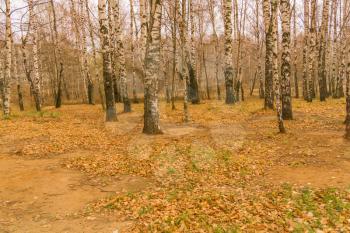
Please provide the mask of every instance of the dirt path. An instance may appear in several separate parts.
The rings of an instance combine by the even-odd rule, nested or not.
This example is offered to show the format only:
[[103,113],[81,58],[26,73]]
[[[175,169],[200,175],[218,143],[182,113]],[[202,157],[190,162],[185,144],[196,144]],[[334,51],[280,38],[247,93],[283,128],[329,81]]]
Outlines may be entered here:
[[24,232],[28,233],[35,232],[95,232],[112,232],[123,227],[126,223],[119,223],[115,220],[107,216],[100,215],[85,217],[84,210],[87,204],[91,202],[107,196],[118,191],[136,191],[145,187],[148,182],[142,178],[127,176],[123,176],[110,178],[89,178],[81,173],[67,169],[61,168],[61,158],[55,158],[35,160],[24,160],[17,157],[2,156],[0,160],[0,232]]
[[284,148],[284,152],[278,160],[276,166],[269,168],[266,179],[276,184],[287,183],[294,185],[301,186],[322,187],[320,188],[331,187],[349,188],[350,182],[350,143],[343,139],[343,132],[331,131],[326,132],[315,129],[313,132],[305,132],[305,134],[294,141],[291,140],[289,148]]
[[[275,156],[270,157],[273,165],[268,168],[265,173],[265,181],[277,184],[290,183],[288,184],[304,187],[326,188],[329,187],[348,188],[350,184],[350,142],[343,138],[344,132],[343,127],[339,127],[340,123],[339,116],[334,116],[326,114],[306,114],[299,111],[294,111],[294,120],[285,122],[290,125],[288,133],[284,137],[277,138],[277,141],[271,140],[270,144],[275,150]],[[271,121],[271,116],[267,116],[253,116],[251,122],[263,125],[270,125]],[[320,124],[318,127],[311,127],[311,122]]]

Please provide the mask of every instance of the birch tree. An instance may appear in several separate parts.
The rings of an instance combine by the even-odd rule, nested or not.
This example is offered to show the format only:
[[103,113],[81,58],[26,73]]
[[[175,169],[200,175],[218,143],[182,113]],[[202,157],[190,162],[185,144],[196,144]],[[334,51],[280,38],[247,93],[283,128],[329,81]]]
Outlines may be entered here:
[[115,16],[114,12],[115,2],[111,1],[108,1],[107,12],[108,20],[109,32],[108,30],[109,36],[109,44],[112,73],[113,86],[114,96],[115,102],[118,103],[122,102],[121,88],[120,85],[119,73],[118,71],[119,61],[118,57],[119,55],[117,43],[117,36],[116,29]]
[[206,53],[206,49],[204,44],[205,34],[205,27],[204,10],[203,6],[200,4],[198,4],[199,7],[197,15],[198,21],[199,45],[200,43],[199,62],[199,75],[201,78],[203,74],[203,70],[204,70],[205,82],[206,95],[208,100],[210,100],[210,90],[208,73],[207,64]]
[[265,100],[264,104],[265,108],[273,109],[274,107],[274,97],[273,88],[272,67],[272,41],[271,37],[272,31],[271,11],[270,7],[270,0],[263,0],[263,13],[265,32]]
[[187,122],[189,121],[188,102],[188,89],[189,85],[187,65],[187,60],[186,62],[187,56],[187,30],[188,28],[186,16],[187,16],[186,4],[187,2],[186,0],[182,0],[182,4],[181,11],[182,9],[181,15],[180,28],[181,48],[181,76],[183,80],[184,84],[184,99],[183,106],[184,114],[184,121]]
[[[26,79],[30,83],[30,87],[31,91],[33,89],[33,85],[31,77],[31,69],[29,68],[27,56],[26,50],[27,51],[26,45],[29,38],[30,37],[31,21],[32,18],[30,13],[33,11],[29,11],[32,9],[32,1],[28,1],[29,15],[29,19],[27,23],[28,26],[27,27],[28,29],[26,34],[24,37],[24,31],[23,24],[22,22],[20,26],[21,32],[21,47],[20,51],[22,56],[23,66],[24,71]],[[22,92],[21,89],[21,87],[17,87],[18,91],[18,92]]]
[[83,0],[79,0],[80,6],[81,13],[80,11],[81,30],[82,44],[81,43],[82,49],[83,58],[82,65],[83,69],[82,72],[85,78],[83,80],[88,83],[87,84],[87,89],[88,103],[92,105],[94,104],[94,86],[92,78],[90,73],[88,61],[87,47],[86,43],[87,43],[86,35],[85,22],[85,16]]
[[50,4],[53,16],[53,27],[54,33],[53,37],[54,49],[54,53],[56,65],[56,77],[57,89],[55,89],[55,106],[56,108],[60,108],[62,103],[62,84],[64,77],[64,64],[62,58],[62,54],[61,47],[59,44],[57,21],[55,7],[53,0],[50,0]]
[[343,88],[345,73],[346,75],[346,63],[347,57],[346,53],[347,49],[346,50],[347,42],[347,37],[348,29],[346,29],[349,19],[349,6],[350,2],[347,0],[345,0],[342,5],[342,2],[339,3],[340,7],[340,20],[339,18],[340,24],[340,31],[338,35],[341,38],[337,47],[338,58],[337,60],[339,64],[338,65],[338,72],[335,74],[337,75],[335,93],[335,98],[339,98],[344,97],[344,88]]
[[95,80],[97,81],[99,94],[100,95],[100,99],[103,110],[105,110],[105,102],[102,88],[100,84],[100,77],[98,67],[97,58],[95,41],[94,36],[94,30],[92,22],[90,17],[89,0],[86,0],[85,3],[85,7],[88,24],[89,29],[89,33],[91,44],[93,57],[95,76]]
[[[87,79],[86,69],[84,59],[85,61],[84,54],[84,45],[82,40],[83,38],[82,32],[83,30],[83,25],[82,16],[79,16],[79,14],[76,8],[76,5],[74,0],[70,0],[70,10],[71,20],[73,23],[74,27],[75,45],[77,50],[78,56],[77,58],[79,66],[79,71],[80,77],[78,78],[82,81],[83,89],[83,102],[88,102],[88,98]],[[78,86],[79,84],[81,82],[78,82]]]
[[242,75],[242,59],[243,41],[242,37],[245,29],[245,24],[247,5],[247,1],[245,1],[239,16],[238,11],[238,1],[234,0],[234,17],[235,21],[234,26],[235,30],[234,35],[236,36],[237,46],[236,67],[236,101],[240,101],[239,97],[241,93],[241,99],[243,102],[244,98],[244,91],[242,83],[243,78]]
[[115,52],[116,57],[113,58],[118,61],[119,67],[119,73],[120,87],[122,100],[124,107],[124,112],[131,112],[131,104],[128,95],[127,87],[125,57],[125,52],[124,48],[121,28],[120,15],[120,7],[118,2],[120,1],[116,0],[112,0],[110,1],[112,12],[113,12],[114,24],[116,43],[114,46],[116,46],[116,54]]
[[295,95],[295,98],[299,98],[299,87],[298,70],[297,62],[298,60],[298,56],[297,49],[298,51],[297,34],[297,16],[296,11],[297,13],[296,4],[296,0],[294,0],[293,8],[293,36],[294,40],[293,45],[294,48],[293,53],[293,67],[294,67],[293,71]]
[[4,76],[2,84],[3,88],[2,93],[3,91],[3,110],[5,118],[10,116],[11,88],[11,76],[12,54],[12,48],[11,17],[11,9],[10,0],[6,0],[5,2],[6,6],[6,10],[5,13],[6,17],[5,28],[5,59]]
[[337,30],[338,24],[337,26],[338,20],[338,14],[337,16],[338,8],[338,0],[334,0],[332,7],[333,23],[333,41],[332,38],[329,38],[329,41],[332,42],[331,49],[332,47],[331,56],[332,56],[331,61],[332,59],[331,70],[331,75],[330,79],[331,85],[331,90],[333,98],[337,97],[336,85],[337,86],[339,76],[337,74],[337,53],[338,45]]
[[200,46],[199,59],[200,61],[199,72],[200,75],[201,77],[204,69],[205,80],[206,90],[206,96],[209,101],[211,99],[210,94],[209,80],[208,73],[207,64],[206,53],[206,49],[204,44],[205,30],[204,26],[205,28],[204,12],[203,8],[199,8],[197,16],[198,20],[198,24],[199,40]]
[[30,81],[31,81],[32,91],[34,97],[36,109],[37,111],[41,111],[41,89],[39,72],[39,68],[38,47],[38,23],[37,18],[34,12],[33,5],[33,0],[29,0],[29,7],[32,29],[31,33],[33,46],[32,45],[33,63],[33,74]]
[[13,51],[13,59],[12,63],[13,63],[14,78],[17,82],[17,90],[18,102],[20,110],[20,111],[24,111],[24,101],[22,89],[22,80],[21,76],[18,72],[19,63],[18,61],[19,53],[18,55],[18,50],[14,48]]
[[312,99],[311,93],[309,89],[309,81],[308,83],[309,75],[309,65],[310,61],[309,44],[309,21],[310,23],[309,14],[310,0],[305,0],[304,3],[304,31],[303,52],[303,94],[304,100],[306,100],[311,103]]
[[291,39],[290,34],[291,36],[290,29],[290,19],[291,15],[290,4],[289,0],[280,0],[280,7],[282,23],[282,56],[281,73],[282,109],[282,115],[284,120],[289,120],[293,119],[292,109],[291,88],[290,83],[291,71],[291,67],[290,60],[291,62],[290,45]]
[[114,121],[117,119],[115,103],[114,96],[113,88],[112,71],[111,63],[110,46],[110,40],[108,31],[109,29],[108,20],[106,14],[106,0],[98,0],[98,6],[99,26],[101,49],[102,56],[103,62],[103,73],[104,85],[106,104],[106,121]]
[[[146,5],[146,0],[139,0],[139,6],[140,24],[140,43],[141,57],[141,61],[143,65],[143,72],[146,72],[144,71],[144,67],[145,63],[144,62],[146,54],[146,50],[148,35],[147,26],[148,26],[147,22]],[[144,73],[143,75],[145,75]]]
[[179,4],[178,0],[175,0],[174,3],[172,11],[172,21],[171,25],[172,41],[172,81],[171,96],[172,110],[174,110],[176,109],[175,104],[175,81],[177,74],[177,26],[178,22],[177,20],[178,14]]
[[235,102],[234,85],[233,87],[234,81],[234,72],[232,62],[232,8],[232,0],[225,0],[224,3],[224,29],[225,27],[224,35],[225,43],[224,41],[225,52],[225,56],[224,54],[225,60],[224,58],[225,62],[224,73],[225,77],[226,97],[226,101],[225,99],[226,104],[234,104]]
[[255,11],[256,23],[255,21],[256,40],[258,52],[257,64],[257,68],[256,75],[259,81],[259,96],[262,100],[263,99],[265,95],[264,86],[264,79],[262,73],[262,66],[261,62],[262,54],[262,43],[260,31],[260,7],[260,0],[256,0]]
[[[346,40],[344,43],[347,44],[347,55],[346,60],[347,58],[347,63],[345,77],[346,86],[345,90],[346,104],[346,117],[345,121],[346,127],[346,132],[345,137],[350,140],[350,56],[349,35],[346,33],[349,33],[348,28],[347,31],[344,31],[343,34],[344,35]],[[344,5],[343,18],[342,27],[345,26],[349,26],[348,21],[349,23],[349,20],[346,16],[350,11],[348,8],[350,4],[350,2],[346,1]],[[338,93],[339,97],[341,94],[342,89],[340,89],[339,87]],[[340,83],[336,85],[342,86],[343,84],[340,80]]]
[[216,28],[215,15],[215,5],[214,0],[207,0],[209,1],[208,3],[210,19],[211,24],[213,32],[213,38],[215,45],[215,78],[216,82],[217,98],[219,100],[221,100],[221,91],[219,77],[219,71],[220,53],[219,48],[220,44],[219,43],[219,39]]
[[327,91],[326,69],[326,47],[328,30],[329,12],[329,0],[324,0],[323,3],[322,23],[320,33],[320,40],[318,62],[318,77],[320,97],[320,101],[326,101]]
[[277,14],[278,4],[277,0],[271,0],[271,37],[272,41],[271,46],[272,44],[272,59],[273,81],[274,91],[276,102],[277,118],[279,130],[280,133],[285,133],[285,131],[282,114],[281,98],[280,87],[278,62],[278,39],[277,34],[278,26],[277,19],[278,21]]
[[131,43],[130,48],[131,46],[132,66],[132,84],[133,102],[135,103],[139,103],[139,101],[137,95],[136,85],[135,58],[135,28],[136,26],[134,22],[135,22],[135,15],[134,11],[133,0],[131,0],[129,1],[130,7],[130,31]]
[[313,97],[314,99],[315,92],[315,88],[314,81],[316,69],[316,45],[317,47],[316,40],[316,0],[311,0],[311,19],[310,28],[309,49],[310,58],[308,64],[308,102],[312,102]]
[[144,125],[143,132],[147,134],[158,134],[162,133],[159,122],[159,116],[158,83],[158,69],[160,65],[160,49],[161,29],[162,7],[162,0],[149,0],[149,19],[148,24],[144,25],[145,27],[148,26],[146,46],[145,60],[144,95]]
[[168,74],[169,60],[167,50],[168,52],[168,43],[167,45],[168,38],[165,39],[167,40],[162,44],[161,49],[161,70],[163,74],[163,78],[165,93],[165,97],[166,103],[170,103],[171,99],[170,92],[168,76],[169,76]]
[[[189,77],[189,97],[193,105],[194,104],[199,104],[200,101],[199,94],[198,80],[196,74],[196,49],[195,32],[194,11],[194,7],[193,0],[188,0],[189,2],[189,7],[188,11],[190,20],[190,40],[190,44],[191,46],[187,64]],[[187,1],[182,0],[185,2]]]

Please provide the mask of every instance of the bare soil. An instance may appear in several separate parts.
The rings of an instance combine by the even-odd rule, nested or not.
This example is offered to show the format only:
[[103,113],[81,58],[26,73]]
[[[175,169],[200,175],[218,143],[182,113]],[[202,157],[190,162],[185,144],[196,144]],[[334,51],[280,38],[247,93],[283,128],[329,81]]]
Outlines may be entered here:
[[149,184],[148,180],[141,177],[128,176],[124,176],[109,178],[100,177],[96,179],[91,178],[79,172],[63,168],[61,166],[60,158],[42,159],[33,159],[27,160],[19,158],[10,158],[4,154],[0,161],[0,201],[0,232],[76,232],[112,232],[117,229],[121,229],[125,223],[119,223],[110,217],[101,215],[85,216],[84,211],[87,204],[109,195],[112,193],[121,192],[138,191],[144,188]]

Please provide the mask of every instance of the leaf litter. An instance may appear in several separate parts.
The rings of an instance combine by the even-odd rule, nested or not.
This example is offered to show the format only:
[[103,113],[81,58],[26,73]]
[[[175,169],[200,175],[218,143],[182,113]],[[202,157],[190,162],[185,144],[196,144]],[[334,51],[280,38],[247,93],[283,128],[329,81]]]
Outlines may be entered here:
[[[87,151],[83,156],[66,158],[61,166],[82,171],[92,177],[126,175],[136,175],[150,178],[153,182],[146,190],[135,192],[119,192],[109,197],[89,204],[81,214],[88,215],[98,212],[108,213],[120,221],[133,223],[124,232],[336,232],[350,232],[350,181],[336,188],[290,182],[274,177],[267,179],[267,175],[277,166],[289,168],[300,167],[309,168],[316,165],[326,168],[331,165],[336,166],[350,156],[349,143],[342,139],[345,102],[341,100],[331,100],[326,103],[315,102],[311,105],[299,100],[294,102],[295,121],[286,122],[287,134],[282,136],[276,132],[275,112],[261,109],[261,103],[257,98],[231,107],[216,101],[212,101],[191,107],[191,123],[182,124],[182,110],[171,111],[170,107],[162,103],[162,122],[165,134],[157,136],[145,136],[140,133],[142,130],[141,105],[134,105],[134,122],[128,126],[127,114],[119,114],[119,121],[112,126],[105,126],[103,112],[97,107],[76,105],[72,106],[65,106],[60,110],[46,109],[44,114],[19,114],[0,125],[0,133],[3,143],[12,144],[17,156],[29,159],[57,156],[78,150]],[[183,134],[175,133],[177,128],[188,132]]]

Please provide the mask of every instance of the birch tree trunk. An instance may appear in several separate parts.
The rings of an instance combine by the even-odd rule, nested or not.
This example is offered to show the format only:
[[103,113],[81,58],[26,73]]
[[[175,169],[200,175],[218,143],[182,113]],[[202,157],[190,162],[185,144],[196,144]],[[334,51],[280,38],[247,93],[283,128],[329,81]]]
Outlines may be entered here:
[[238,4],[237,0],[234,0],[234,4],[235,14],[234,19],[235,17],[235,26],[236,32],[233,34],[236,34],[237,46],[236,70],[236,101],[240,101],[240,93],[241,95],[241,99],[243,102],[244,101],[244,97],[243,93],[244,93],[242,81],[242,54],[243,46],[242,35],[244,32],[247,5],[247,1],[244,2],[244,6],[242,6],[243,10],[241,10],[240,15],[240,17],[238,17]]
[[180,25],[181,48],[181,74],[184,84],[184,100],[183,104],[184,108],[183,107],[184,113],[184,122],[188,122],[189,121],[188,102],[188,88],[189,84],[188,77],[187,63],[186,58],[187,60],[187,55],[186,53],[188,52],[187,47],[187,29],[186,14],[187,16],[186,6],[187,0],[182,0],[182,5],[181,9],[182,11],[182,15]]
[[[240,51],[240,59],[239,78],[239,85],[240,89],[241,99],[243,102],[245,99],[244,92],[243,77],[242,68],[243,52],[245,48],[244,47],[244,40],[243,40],[246,37],[245,32],[246,21],[247,11],[248,6],[247,8],[248,1],[245,1],[244,4],[244,9],[242,13],[241,11],[240,32],[240,42],[241,46]],[[242,15],[243,12],[243,17]],[[243,37],[243,39],[241,38]]]
[[204,16],[202,11],[201,10],[198,14],[199,41],[201,50],[199,58],[200,62],[200,69],[199,73],[201,77],[202,75],[202,70],[204,70],[205,80],[206,87],[206,91],[207,99],[209,100],[211,99],[210,94],[209,80],[208,76],[207,67],[205,56],[206,56],[205,52],[204,39],[205,35],[204,26]]
[[55,95],[55,106],[56,108],[60,108],[62,104],[62,86],[64,71],[64,64],[63,64],[61,48],[58,41],[58,35],[57,24],[56,13],[54,4],[53,0],[50,0],[50,4],[53,15],[53,24],[54,34],[53,38],[54,44],[54,49],[55,59],[58,63],[56,67],[57,68],[56,73],[57,77],[56,78],[57,88]]
[[[22,34],[21,42],[22,42],[21,46],[21,50],[23,65],[25,76],[27,80],[30,84],[30,90],[32,93],[33,86],[31,78],[31,71],[29,68],[27,56],[26,51],[27,50],[26,47],[27,41],[29,37],[31,26],[32,22],[31,24],[32,18],[30,13],[29,15],[28,26],[28,30],[26,36],[23,36]],[[32,1],[28,1],[30,7],[32,5]],[[21,25],[21,30],[23,34],[23,32],[22,23]],[[28,9],[31,10],[31,7]],[[32,11],[28,12],[31,13]]]
[[172,14],[173,19],[171,20],[173,21],[171,25],[172,37],[172,62],[173,60],[172,69],[172,85],[171,94],[172,110],[174,110],[176,109],[175,104],[175,79],[177,75],[177,16],[178,12],[179,4],[178,0],[175,0],[173,9]]
[[[20,111],[24,111],[23,98],[23,96],[21,86],[22,81],[18,72],[18,53],[13,40],[13,35],[11,38],[12,51],[11,64],[12,64],[11,71],[11,75],[13,78],[13,80],[16,80],[18,102],[19,104]],[[1,79],[2,73],[1,75],[2,70],[1,72],[0,70],[0,82],[2,82],[2,77]],[[1,98],[2,91],[1,89],[0,92],[0,96]],[[0,68],[1,70],[1,66],[0,64]],[[12,30],[11,33],[12,35]],[[0,86],[2,85],[1,83]],[[1,86],[0,89],[2,88]]]
[[81,26],[82,45],[82,50],[83,58],[82,56],[83,62],[82,66],[83,68],[83,74],[85,77],[84,79],[87,83],[87,91],[88,103],[92,105],[94,104],[94,86],[92,78],[90,73],[88,61],[87,52],[87,47],[86,43],[87,39],[86,40],[85,21],[85,16],[83,0],[79,0],[80,6],[80,10],[81,10],[80,14]]
[[318,60],[318,76],[320,95],[320,101],[325,101],[327,96],[327,89],[326,68],[326,47],[328,30],[329,12],[329,0],[324,0],[323,3],[322,24],[321,26],[320,37],[319,53]]
[[304,31],[303,52],[303,96],[305,101],[311,102],[312,100],[311,92],[310,92],[308,83],[309,75],[310,54],[309,47],[309,21],[310,23],[309,17],[310,19],[309,12],[310,0],[305,0],[304,3]]
[[291,89],[290,83],[291,73],[291,67],[290,60],[291,62],[290,43],[291,43],[290,22],[291,13],[289,0],[281,0],[280,5],[282,24],[282,54],[281,75],[282,109],[282,115],[284,120],[292,120],[293,118],[292,108]]
[[146,49],[145,60],[144,97],[144,125],[143,132],[147,134],[158,134],[162,133],[159,122],[159,111],[158,88],[158,71],[160,64],[161,21],[162,15],[162,0],[150,0],[150,14],[148,26],[147,39],[147,44]]
[[294,84],[295,94],[295,98],[299,98],[299,89],[298,70],[298,65],[297,67],[298,56],[297,51],[298,53],[297,32],[297,27],[296,4],[296,0],[294,0],[293,19],[293,34],[294,42],[293,44],[294,48],[293,55],[294,77]]
[[[165,43],[161,49],[161,69],[163,73],[163,77],[165,92],[165,97],[166,103],[170,103],[171,100],[170,91],[168,79],[168,74],[169,60],[167,50],[168,52],[167,44]],[[168,41],[168,38],[166,38],[166,41]]]
[[188,64],[189,80],[189,97],[193,105],[194,104],[199,104],[200,100],[199,96],[199,92],[198,81],[196,75],[196,51],[195,32],[194,11],[193,0],[188,0],[189,2],[189,15],[191,27],[191,47],[189,60]]
[[[114,98],[116,103],[120,103],[123,101],[122,100],[119,75],[118,70],[118,62],[119,62],[118,58],[119,54],[117,44],[116,24],[115,21],[114,10],[115,4],[113,4],[112,0],[109,2],[107,10],[108,20],[109,32],[108,30],[109,36],[109,43],[110,55],[112,71],[113,88],[114,94]],[[113,10],[112,8],[113,5]]]
[[[18,73],[18,66],[19,68],[18,58],[19,54],[18,53],[18,49],[17,51],[14,47],[13,51],[14,55],[13,56],[14,77],[17,82],[17,88],[18,102],[20,110],[20,111],[24,111],[24,103],[22,89],[22,79],[20,75]],[[12,43],[14,44],[13,41]]]
[[39,68],[38,47],[38,25],[37,18],[33,10],[33,0],[29,0],[29,8],[31,20],[32,28],[32,44],[33,44],[32,48],[33,60],[33,74],[31,78],[32,86],[32,91],[35,103],[36,109],[37,111],[41,111],[41,95],[40,97],[41,92],[40,79],[39,72]]
[[260,99],[264,99],[265,94],[264,85],[264,80],[262,72],[262,63],[261,65],[262,61],[261,62],[262,58],[262,48],[259,48],[258,65],[256,73],[256,75],[259,81],[259,97]]
[[272,26],[270,8],[270,0],[263,0],[263,12],[265,31],[265,47],[266,45],[265,54],[265,98],[264,107],[266,108],[273,109],[274,107],[274,95],[273,91],[272,62],[272,41],[271,37],[272,31]]
[[[350,13],[349,8],[350,1],[345,1],[344,5],[343,14],[343,18],[342,27],[345,27],[342,32],[343,36],[343,42],[346,46],[345,47],[347,52],[343,52],[347,55],[346,58],[346,63],[347,61],[345,77],[346,85],[345,93],[346,101],[346,117],[345,121],[346,127],[346,132],[345,137],[350,140],[350,58],[349,33],[349,29],[345,28],[349,26],[349,22],[348,15]],[[338,96],[341,96],[343,91],[343,85],[342,78],[344,77],[341,77],[338,85],[339,87],[337,91],[338,92]]]
[[260,0],[256,0],[256,10],[255,8],[256,24],[256,39],[258,47],[257,48],[259,52],[258,54],[257,63],[257,68],[256,75],[259,81],[259,96],[262,100],[263,99],[265,95],[264,86],[264,81],[262,73],[262,67],[261,63],[262,53],[262,48],[260,36],[260,22],[259,24],[260,19],[260,15],[259,11],[260,7]]
[[[346,52],[344,51],[346,48],[346,42],[340,42],[339,47],[340,59],[339,57],[340,64],[339,69],[337,74],[339,78],[337,85],[337,93],[336,97],[339,98],[344,97],[344,91],[343,86],[344,78],[346,71]],[[344,41],[344,37],[343,35],[342,40]]]
[[135,15],[134,11],[133,0],[129,0],[130,8],[130,34],[131,40],[132,66],[132,84],[133,102],[135,103],[139,103],[138,97],[137,96],[136,83],[135,64],[135,34],[134,36],[135,26],[137,25],[134,25],[135,19]]
[[101,49],[103,60],[103,72],[104,86],[106,102],[106,121],[113,121],[117,120],[116,110],[114,96],[113,88],[112,71],[111,63],[110,44],[110,40],[108,30],[109,30],[108,21],[106,14],[106,0],[98,0],[98,9],[100,32],[100,37]]
[[87,83],[86,76],[87,76],[84,61],[84,51],[82,38],[82,34],[83,26],[82,28],[83,22],[80,20],[83,19],[79,15],[75,7],[75,2],[74,0],[70,0],[71,8],[71,19],[74,24],[75,44],[76,48],[78,51],[78,58],[80,77],[78,77],[82,80],[83,88],[83,101],[84,103],[88,102],[88,91],[86,83]]
[[316,0],[311,0],[311,22],[310,29],[309,48],[310,58],[308,64],[308,93],[308,102],[312,102],[312,100],[314,97],[314,75],[316,71],[315,63],[316,59]]
[[337,51],[338,47],[337,32],[337,24],[338,0],[335,0],[335,2],[333,2],[333,41],[332,41],[331,37],[330,39],[333,43],[332,46],[332,55],[331,74],[331,82],[332,94],[333,98],[336,98],[337,96],[337,86],[339,81],[339,77],[337,74],[337,63],[336,65],[337,59]]
[[[141,39],[140,37],[141,60],[143,65],[145,65],[144,62],[146,55],[147,37],[148,32],[147,31],[147,22],[146,5],[145,0],[139,0],[139,5],[140,23],[141,23],[140,28],[141,36],[140,34]],[[143,69],[145,68],[144,66]],[[144,73],[143,75],[145,75]]]
[[216,82],[217,98],[219,100],[221,100],[221,91],[219,77],[219,61],[220,57],[219,44],[219,38],[216,30],[215,15],[215,4],[214,0],[209,0],[208,4],[209,9],[210,21],[212,26],[214,42],[215,44],[215,78]]
[[225,77],[226,95],[226,101],[225,99],[226,104],[234,104],[235,102],[234,85],[234,71],[232,63],[232,9],[232,0],[225,0],[224,3],[224,26],[225,30],[224,34],[225,44],[224,43],[225,51],[225,62],[224,73]]
[[113,58],[117,60],[118,60],[119,67],[119,75],[120,85],[121,95],[124,107],[124,112],[131,112],[131,104],[128,95],[127,87],[126,74],[125,56],[125,52],[123,43],[121,27],[120,16],[120,6],[118,2],[118,0],[110,0],[111,5],[113,14],[114,14],[114,25],[115,31],[116,45],[117,52],[114,54],[118,56]]
[[11,76],[12,50],[12,46],[11,19],[11,9],[10,0],[6,0],[5,2],[6,6],[6,23],[5,28],[6,26],[5,33],[5,64],[4,71],[3,88],[2,93],[3,91],[3,110],[5,118],[9,117],[10,115],[10,103],[11,91],[10,86],[11,88]]
[[349,8],[348,10],[349,5],[349,1],[347,0],[343,2],[343,7],[340,2],[341,7],[340,8],[341,15],[340,23],[341,21],[341,26],[343,29],[340,33],[341,40],[338,46],[338,54],[340,54],[339,58],[340,64],[338,71],[337,77],[336,92],[336,96],[334,97],[339,98],[344,97],[344,89],[343,87],[344,79],[346,72],[346,64],[345,64],[347,59],[346,54],[346,46],[347,42],[346,35],[346,30],[345,28],[348,23],[349,19],[348,12],[349,14]]
[[[326,68],[326,97],[329,97],[333,95],[334,91],[334,80],[332,76],[333,72],[332,61],[333,61],[332,42],[333,39],[332,34],[332,21],[334,18],[334,11],[337,11],[337,0],[334,0],[330,6],[329,27],[327,31],[326,42],[326,64],[325,62]],[[337,28],[335,28],[335,33],[337,30]]]
[[91,43],[93,56],[94,66],[95,75],[95,79],[98,85],[98,87],[100,98],[101,104],[104,111],[106,108],[105,103],[105,99],[101,85],[100,77],[98,68],[97,59],[96,49],[94,37],[94,31],[91,19],[90,17],[89,2],[90,1],[86,0],[85,3],[85,7],[87,19],[89,27],[89,32]]
[[233,4],[234,14],[233,18],[234,18],[233,24],[234,26],[234,40],[236,41],[237,47],[236,61],[235,68],[235,76],[236,78],[234,83],[235,87],[235,95],[236,101],[239,101],[240,100],[239,96],[240,90],[241,70],[240,71],[241,61],[241,35],[240,31],[241,29],[239,23],[240,25],[240,23],[238,15],[238,2],[237,0],[233,0]]
[[[350,140],[350,46],[348,45],[347,51],[348,49],[347,56],[347,60],[346,79],[346,92],[345,90],[346,96],[346,118],[345,122],[346,126],[346,132],[345,137]],[[348,38],[348,42],[349,44],[349,40]]]
[[278,4],[277,0],[271,0],[271,34],[272,44],[271,42],[272,48],[272,57],[273,83],[276,102],[277,118],[279,130],[280,133],[285,133],[285,130],[283,122],[282,111],[281,100],[279,74],[278,76],[279,71],[278,64],[278,38],[277,34],[278,26],[277,19],[278,21],[277,14]]

